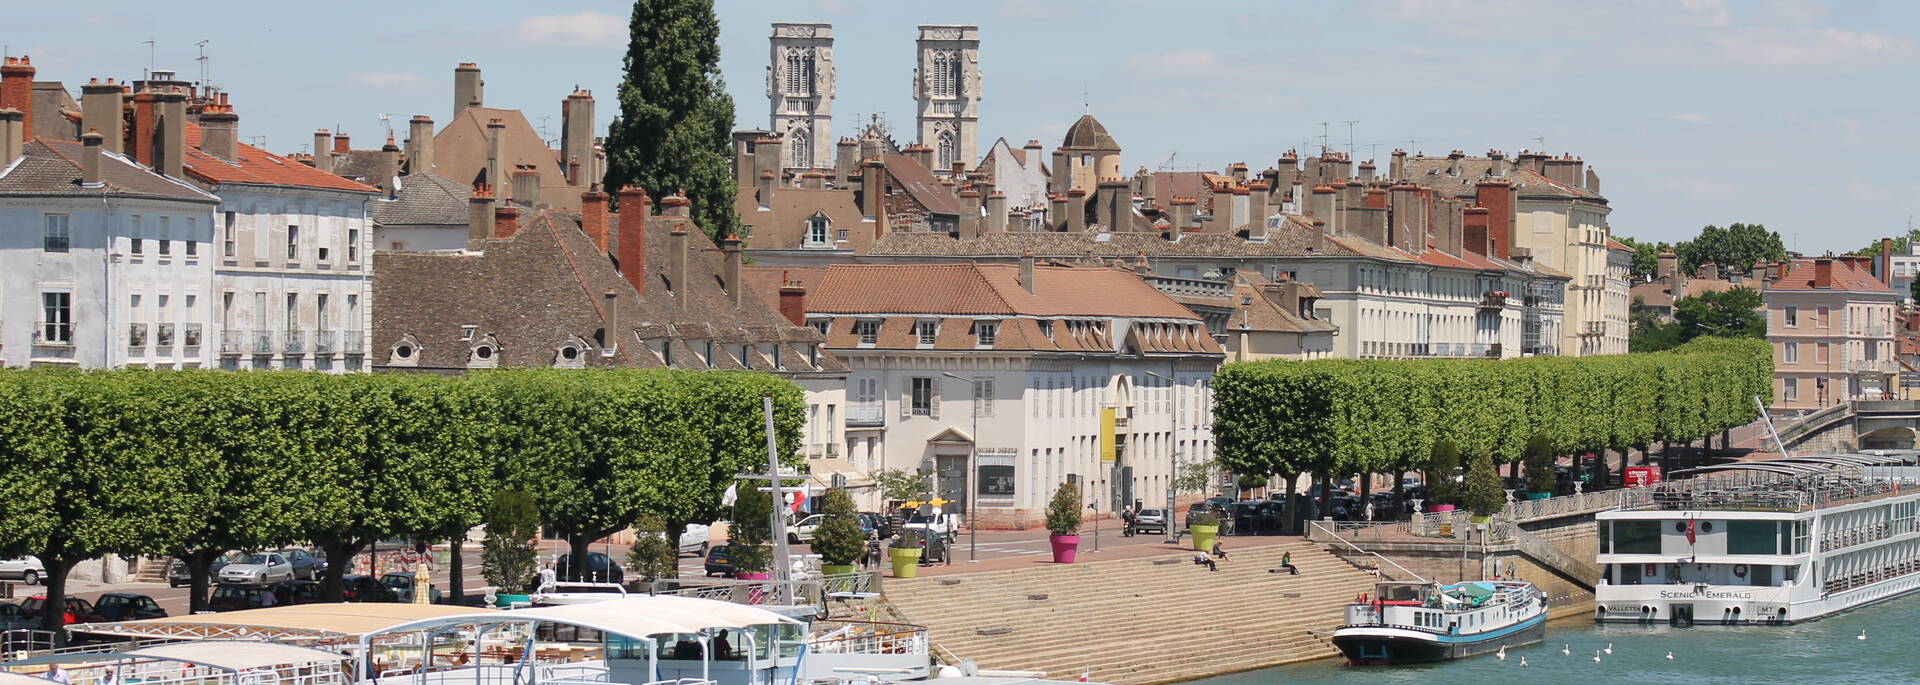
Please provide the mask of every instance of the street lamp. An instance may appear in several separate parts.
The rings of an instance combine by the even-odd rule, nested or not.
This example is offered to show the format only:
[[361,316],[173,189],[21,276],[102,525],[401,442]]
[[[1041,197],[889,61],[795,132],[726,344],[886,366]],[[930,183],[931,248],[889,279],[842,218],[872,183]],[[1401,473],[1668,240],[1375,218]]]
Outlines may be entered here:
[[966,486],[962,493],[967,511],[965,513],[969,529],[969,563],[977,561],[977,545],[978,513],[973,506],[976,502],[979,487],[977,483],[979,442],[981,437],[978,431],[979,403],[981,398],[980,379],[963,377],[949,372],[943,372],[944,376],[965,382],[972,386],[972,393],[970,401],[971,424],[970,449]]
[[1168,476],[1166,491],[1166,507],[1163,517],[1163,528],[1167,544],[1177,544],[1178,538],[1172,524],[1175,515],[1176,493],[1174,482],[1178,478],[1179,452],[1180,445],[1178,432],[1180,417],[1180,395],[1177,381],[1171,377],[1154,372],[1142,370],[1146,375],[1166,381],[1172,389],[1173,404],[1172,428],[1174,449],[1170,451],[1170,470]]

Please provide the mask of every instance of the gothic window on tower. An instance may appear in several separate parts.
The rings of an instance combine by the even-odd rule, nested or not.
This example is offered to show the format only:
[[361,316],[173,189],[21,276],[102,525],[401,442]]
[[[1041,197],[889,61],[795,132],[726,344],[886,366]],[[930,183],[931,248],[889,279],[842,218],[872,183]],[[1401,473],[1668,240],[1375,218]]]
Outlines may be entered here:
[[937,166],[941,169],[950,169],[957,158],[957,148],[952,132],[942,132],[938,138],[937,151]]
[[807,167],[812,166],[812,149],[809,136],[804,129],[794,129],[788,134],[791,139],[790,144],[791,161],[789,166],[800,167]]
[[812,95],[813,87],[815,67],[815,59],[811,51],[795,51],[788,54],[786,60],[786,93],[794,95]]
[[961,67],[958,54],[951,51],[941,51],[934,54],[932,58],[933,72],[932,94],[936,97],[956,97],[960,76]]

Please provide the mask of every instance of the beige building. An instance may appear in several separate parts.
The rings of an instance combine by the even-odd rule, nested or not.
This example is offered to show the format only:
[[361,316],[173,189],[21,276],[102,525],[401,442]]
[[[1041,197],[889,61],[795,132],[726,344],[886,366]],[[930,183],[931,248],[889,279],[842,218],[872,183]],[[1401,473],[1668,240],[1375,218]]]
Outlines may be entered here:
[[1773,409],[1779,410],[1811,410],[1849,400],[1885,398],[1896,376],[1894,322],[1901,296],[1873,275],[1869,257],[1857,256],[1807,258],[1767,267],[1767,285],[1763,293],[1770,341],[1776,366]]

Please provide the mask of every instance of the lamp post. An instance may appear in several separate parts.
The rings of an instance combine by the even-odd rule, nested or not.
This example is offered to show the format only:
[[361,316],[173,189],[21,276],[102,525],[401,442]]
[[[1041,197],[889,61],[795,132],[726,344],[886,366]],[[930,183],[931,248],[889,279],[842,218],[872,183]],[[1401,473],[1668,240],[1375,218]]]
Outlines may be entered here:
[[1180,395],[1178,391],[1178,383],[1174,378],[1151,371],[1143,371],[1146,375],[1166,381],[1172,390],[1173,404],[1172,429],[1174,449],[1170,451],[1170,470],[1168,476],[1166,491],[1166,507],[1163,517],[1163,527],[1167,544],[1177,544],[1178,538],[1172,523],[1175,515],[1176,501],[1176,488],[1174,483],[1178,476],[1177,470],[1179,465],[1179,449]]
[[979,487],[976,481],[978,470],[978,459],[980,435],[978,431],[979,403],[981,399],[980,386],[980,379],[963,377],[949,372],[943,372],[944,376],[965,382],[972,386],[972,393],[969,405],[971,417],[970,451],[966,484],[962,494],[966,509],[965,514],[969,530],[969,563],[977,561],[977,545],[978,513],[975,506]]

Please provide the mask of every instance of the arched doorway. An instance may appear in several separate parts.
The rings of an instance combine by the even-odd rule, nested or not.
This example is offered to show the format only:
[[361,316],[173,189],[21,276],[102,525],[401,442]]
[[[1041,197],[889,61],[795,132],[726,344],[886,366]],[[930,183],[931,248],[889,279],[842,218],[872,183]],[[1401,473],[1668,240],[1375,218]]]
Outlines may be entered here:
[[1895,426],[1877,430],[1858,436],[1856,442],[1859,449],[1874,449],[1907,450],[1914,449],[1916,442],[1914,429],[1902,426]]

